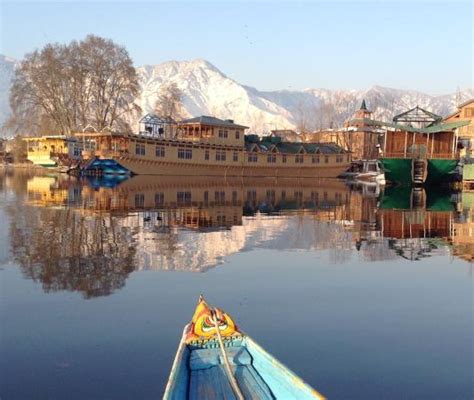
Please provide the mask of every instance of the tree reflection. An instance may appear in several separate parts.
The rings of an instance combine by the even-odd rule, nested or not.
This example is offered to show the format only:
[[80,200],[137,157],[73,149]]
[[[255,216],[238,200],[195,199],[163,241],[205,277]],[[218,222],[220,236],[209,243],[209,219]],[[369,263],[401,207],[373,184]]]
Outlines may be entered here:
[[35,208],[16,205],[9,208],[11,219],[11,245],[13,255],[25,276],[41,283],[46,292],[65,290],[81,292],[85,298],[90,298],[108,295],[123,287],[128,276],[133,271],[136,252],[134,242],[125,228],[117,229],[116,222],[110,215],[97,214],[83,215],[68,209]]

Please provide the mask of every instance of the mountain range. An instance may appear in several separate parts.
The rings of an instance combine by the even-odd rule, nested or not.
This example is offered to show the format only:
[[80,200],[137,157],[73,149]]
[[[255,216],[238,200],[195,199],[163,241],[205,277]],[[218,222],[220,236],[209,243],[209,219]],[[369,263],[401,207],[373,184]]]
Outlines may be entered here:
[[[375,85],[367,90],[349,90],[307,89],[299,91],[278,90],[274,91],[262,91],[242,84],[227,76],[216,67],[202,58],[190,61],[170,61],[155,65],[148,65],[137,68],[142,89],[141,94],[135,101],[142,107],[143,113],[153,112],[161,85],[173,83],[182,91],[185,116],[211,115],[224,119],[233,119],[238,123],[249,126],[251,131],[262,134],[273,129],[315,129],[341,126],[360,105],[363,98],[373,112],[376,119],[390,120],[394,115],[409,109],[417,105],[442,116],[446,115],[454,111],[459,103],[474,97],[474,88],[440,96],[434,96],[417,91],[394,89]],[[0,54],[0,125],[5,121],[10,113],[8,99],[11,82],[17,61]],[[132,126],[136,127],[136,121],[132,121]]]

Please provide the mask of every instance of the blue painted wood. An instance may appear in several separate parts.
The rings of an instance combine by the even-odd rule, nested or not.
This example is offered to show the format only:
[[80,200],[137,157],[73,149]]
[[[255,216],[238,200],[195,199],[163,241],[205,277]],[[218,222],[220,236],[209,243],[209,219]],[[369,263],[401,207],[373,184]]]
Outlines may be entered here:
[[[236,343],[232,346],[226,348],[226,353],[235,377],[246,400],[251,399],[259,400],[282,399],[288,400],[325,399],[318,393],[282,364],[263,349],[250,338],[245,336],[243,340]],[[186,345],[182,340],[170,376],[164,398],[166,400],[191,400],[236,399],[227,377],[220,349],[215,347],[200,348],[195,345],[191,347]]]

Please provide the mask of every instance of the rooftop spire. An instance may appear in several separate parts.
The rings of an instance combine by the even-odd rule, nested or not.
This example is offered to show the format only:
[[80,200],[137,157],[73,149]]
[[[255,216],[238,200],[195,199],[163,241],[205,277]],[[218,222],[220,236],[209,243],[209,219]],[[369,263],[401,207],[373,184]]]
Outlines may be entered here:
[[363,99],[362,102],[360,109],[361,110],[369,111],[368,110],[366,104],[365,99]]

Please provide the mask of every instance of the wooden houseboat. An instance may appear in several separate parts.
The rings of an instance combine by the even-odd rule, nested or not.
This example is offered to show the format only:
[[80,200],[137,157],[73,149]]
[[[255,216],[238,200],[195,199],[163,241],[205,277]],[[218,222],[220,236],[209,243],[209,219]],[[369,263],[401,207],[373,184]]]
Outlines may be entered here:
[[49,136],[33,137],[23,139],[27,142],[27,159],[36,165],[39,165],[45,167],[71,166],[79,162],[81,158],[82,146],[76,137],[70,137],[63,135],[47,135]]
[[256,135],[245,135],[246,126],[237,124],[232,120],[222,120],[214,117],[204,116],[188,119],[178,123],[174,129],[166,126],[169,123],[152,116],[147,119],[139,134],[116,133],[112,132],[88,133],[78,133],[74,135],[83,143],[83,173],[88,174],[128,174],[214,176],[255,176],[336,178],[349,167],[351,160],[350,153],[333,143],[294,143],[284,142],[278,137],[271,136],[260,138]]
[[379,152],[379,156],[383,164],[387,181],[400,184],[413,185],[425,184],[430,185],[444,183],[450,181],[457,167],[459,159],[458,145],[459,133],[459,128],[469,124],[469,121],[463,121],[443,122],[441,117],[434,114],[417,106],[394,117],[392,122],[377,121],[370,118],[363,118],[355,121],[362,127],[376,128],[375,132],[381,132],[382,143],[375,145]]

